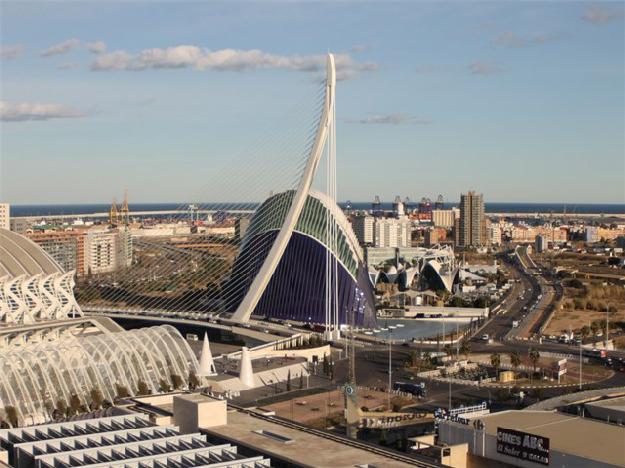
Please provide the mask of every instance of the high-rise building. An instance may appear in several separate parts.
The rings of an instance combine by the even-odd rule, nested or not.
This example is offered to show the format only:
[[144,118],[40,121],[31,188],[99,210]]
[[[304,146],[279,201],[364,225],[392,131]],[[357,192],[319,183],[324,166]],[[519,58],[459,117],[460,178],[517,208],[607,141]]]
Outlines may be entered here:
[[3,229],[10,230],[10,205],[7,203],[0,203],[0,229]]
[[78,236],[72,231],[66,232],[61,231],[57,232],[37,233],[28,236],[55,260],[61,267],[66,272],[78,270]]
[[84,272],[92,274],[109,273],[123,267],[128,267],[132,262],[132,237],[127,229],[119,230],[95,231],[88,231],[84,238]]
[[456,216],[456,212],[452,209],[447,210],[441,209],[437,209],[432,211],[432,222],[435,227],[453,228]]
[[479,246],[486,243],[485,234],[484,206],[483,195],[470,191],[466,194],[462,194],[460,202],[459,239],[459,245],[463,247],[474,246]]
[[372,216],[366,215],[358,215],[352,217],[352,227],[355,234],[360,244],[364,246],[367,245],[374,245],[374,228],[375,220]]
[[375,220],[374,229],[374,243],[375,247],[411,247],[411,235],[410,222],[407,218],[400,219],[380,218]]

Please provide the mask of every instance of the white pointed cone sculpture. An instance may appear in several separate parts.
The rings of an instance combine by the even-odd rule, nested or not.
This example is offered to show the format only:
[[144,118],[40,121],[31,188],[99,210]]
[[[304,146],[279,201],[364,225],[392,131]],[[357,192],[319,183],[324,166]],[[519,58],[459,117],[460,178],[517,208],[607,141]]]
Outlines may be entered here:
[[216,369],[214,363],[211,351],[209,346],[209,342],[206,332],[204,338],[199,367],[199,375],[204,377],[213,376],[217,375]]
[[254,388],[254,378],[252,366],[251,359],[248,348],[243,346],[241,355],[240,370],[239,377],[242,383],[246,386],[250,388]]

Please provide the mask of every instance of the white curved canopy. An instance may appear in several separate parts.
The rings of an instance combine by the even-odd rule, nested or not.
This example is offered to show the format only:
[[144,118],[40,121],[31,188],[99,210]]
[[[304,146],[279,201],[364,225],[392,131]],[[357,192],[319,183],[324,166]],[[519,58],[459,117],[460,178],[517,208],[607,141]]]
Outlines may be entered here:
[[0,418],[6,414],[7,407],[13,407],[21,423],[28,424],[49,421],[56,410],[79,404],[81,410],[85,411],[91,407],[96,393],[103,399],[111,402],[118,396],[131,396],[147,392],[153,393],[172,388],[187,388],[190,375],[198,373],[198,364],[194,354],[184,339],[175,328],[166,325],[120,332],[92,335],[79,338],[69,337],[50,342],[42,342],[0,349]]

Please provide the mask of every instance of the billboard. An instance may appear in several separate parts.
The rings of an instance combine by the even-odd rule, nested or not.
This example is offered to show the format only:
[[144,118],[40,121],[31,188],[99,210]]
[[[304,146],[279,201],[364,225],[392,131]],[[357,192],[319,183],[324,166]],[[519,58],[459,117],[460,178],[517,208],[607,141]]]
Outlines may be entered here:
[[549,454],[549,438],[520,431],[497,427],[497,452],[509,456],[522,460],[544,465],[549,465],[550,461]]

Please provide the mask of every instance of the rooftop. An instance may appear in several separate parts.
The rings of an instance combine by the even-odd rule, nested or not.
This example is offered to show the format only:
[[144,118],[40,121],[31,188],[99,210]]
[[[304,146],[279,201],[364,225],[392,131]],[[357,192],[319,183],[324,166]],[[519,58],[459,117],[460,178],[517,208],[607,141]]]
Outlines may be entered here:
[[[378,447],[375,453],[355,445],[341,442],[338,438],[322,437],[311,430],[302,430],[293,424],[284,425],[277,422],[273,422],[264,417],[257,417],[247,412],[237,411],[228,412],[228,424],[209,428],[201,428],[201,430],[218,439],[228,441],[261,453],[267,456],[300,466],[331,467],[336,468],[362,466],[376,466],[388,468],[415,466],[436,466],[419,462],[416,458],[412,464],[393,458],[392,452],[388,451],[388,455],[384,455],[384,449]],[[404,459],[408,457],[397,454]]]
[[518,411],[510,410],[479,417],[484,424],[486,433],[496,436],[498,427],[518,430],[550,438],[550,449],[618,466],[622,465],[625,458],[625,427],[608,424],[588,419],[547,411],[534,411],[528,410]]

